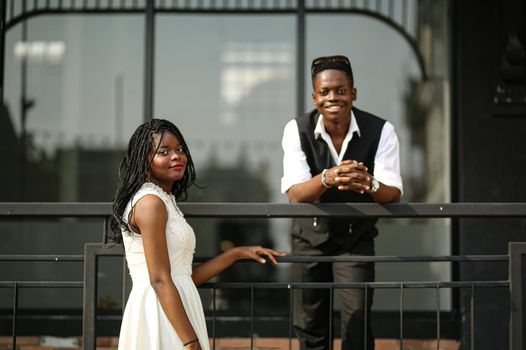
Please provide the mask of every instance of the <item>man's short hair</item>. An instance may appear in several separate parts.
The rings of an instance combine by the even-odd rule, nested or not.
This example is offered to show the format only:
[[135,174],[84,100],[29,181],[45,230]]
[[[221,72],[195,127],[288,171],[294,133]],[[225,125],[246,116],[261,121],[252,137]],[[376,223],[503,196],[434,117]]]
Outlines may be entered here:
[[341,70],[345,72],[350,81],[352,87],[354,84],[354,79],[351,65],[349,60],[346,56],[342,55],[336,55],[334,56],[329,56],[319,57],[313,60],[311,66],[311,75],[313,87],[316,76],[321,72],[325,70],[332,69]]

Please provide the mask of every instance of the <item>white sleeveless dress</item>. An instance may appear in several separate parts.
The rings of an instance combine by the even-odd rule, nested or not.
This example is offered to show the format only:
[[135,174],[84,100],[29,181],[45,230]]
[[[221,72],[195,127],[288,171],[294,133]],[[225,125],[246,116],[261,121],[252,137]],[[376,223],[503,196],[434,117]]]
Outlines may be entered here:
[[[141,235],[136,233],[123,230],[122,234],[126,257],[133,285],[124,313],[119,336],[119,350],[171,350],[184,349],[183,344],[164,312],[154,290],[150,284]],[[195,248],[195,234],[176,205],[174,196],[165,192],[158,186],[152,183],[145,183],[136,193],[126,207],[123,217],[126,222],[133,206],[145,195],[152,194],[162,199],[167,209],[168,217],[166,233],[172,280],[177,288],[189,319],[198,337],[202,349],[209,349],[209,343],[202,303],[196,287],[191,278],[193,256]]]

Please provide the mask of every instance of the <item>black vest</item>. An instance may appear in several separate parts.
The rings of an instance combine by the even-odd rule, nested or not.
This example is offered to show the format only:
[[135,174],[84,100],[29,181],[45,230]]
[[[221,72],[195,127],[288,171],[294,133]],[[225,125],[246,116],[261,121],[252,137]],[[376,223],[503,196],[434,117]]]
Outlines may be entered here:
[[[335,219],[316,218],[312,219],[295,219],[293,225],[293,234],[308,240],[314,246],[324,243],[330,238],[347,250],[351,250],[355,243],[360,239],[365,240],[374,238],[378,233],[375,224],[378,219],[355,219],[341,218]],[[385,120],[353,107],[353,112],[360,130],[361,137],[355,133],[348,145],[343,160],[349,159],[363,162],[367,167],[369,173],[374,175],[374,161]],[[313,134],[320,115],[316,109],[296,118],[302,149],[306,156],[312,177],[321,173],[323,169],[331,168],[336,165],[331,155],[328,145],[320,136],[316,139]],[[319,202],[335,203],[369,202],[375,202],[368,193],[360,194],[353,191],[341,191],[332,187],[320,197]]]

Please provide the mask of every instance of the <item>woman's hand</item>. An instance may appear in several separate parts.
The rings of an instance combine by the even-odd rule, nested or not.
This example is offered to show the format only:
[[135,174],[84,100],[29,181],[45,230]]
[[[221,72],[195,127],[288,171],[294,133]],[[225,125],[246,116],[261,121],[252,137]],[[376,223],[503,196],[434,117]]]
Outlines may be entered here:
[[274,265],[278,263],[275,257],[283,256],[287,254],[279,252],[259,246],[241,246],[232,248],[210,260],[194,266],[192,276],[194,283],[198,286],[216,276],[239,260],[254,260],[264,265],[268,261],[264,258],[270,259]]
[[246,259],[250,260],[254,260],[262,264],[266,263],[265,256],[274,264],[278,263],[275,257],[287,255],[285,253],[279,252],[271,249],[258,246],[242,246],[236,247],[231,249],[232,253],[235,254],[236,260],[242,260]]

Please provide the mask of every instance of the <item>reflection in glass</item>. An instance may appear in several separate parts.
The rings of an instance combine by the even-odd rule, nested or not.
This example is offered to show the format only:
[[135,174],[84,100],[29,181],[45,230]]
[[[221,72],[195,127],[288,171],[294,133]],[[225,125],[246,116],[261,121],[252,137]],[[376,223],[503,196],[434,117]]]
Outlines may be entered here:
[[1,117],[2,131],[9,141],[8,167],[12,170],[9,179],[10,187],[2,186],[1,192],[3,200],[22,201],[110,201],[115,190],[116,171],[127,137],[142,119],[142,17],[101,17],[48,16],[34,18],[8,31],[6,39],[6,50],[5,105]]

